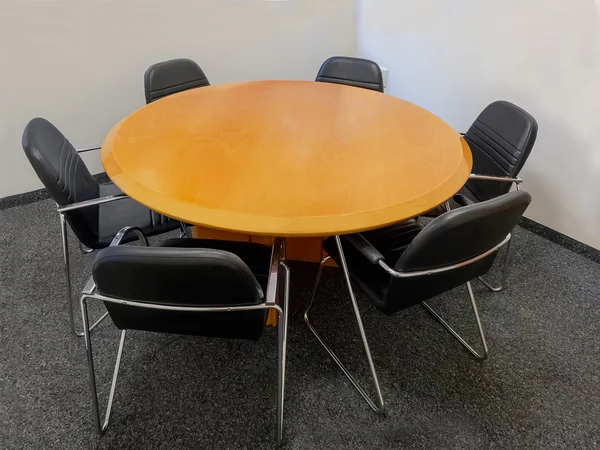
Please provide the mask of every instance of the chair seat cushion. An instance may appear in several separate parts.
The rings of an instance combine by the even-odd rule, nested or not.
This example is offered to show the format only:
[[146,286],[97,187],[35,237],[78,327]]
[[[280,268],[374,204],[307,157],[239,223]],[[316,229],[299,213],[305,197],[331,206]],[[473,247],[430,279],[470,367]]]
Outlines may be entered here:
[[207,248],[226,251],[237,255],[240,259],[246,263],[258,281],[265,293],[266,293],[272,249],[272,247],[266,245],[257,243],[240,241],[232,241],[205,239],[176,238],[166,240],[159,245],[163,247],[192,248]]
[[[455,204],[459,207],[471,205],[480,202],[476,196],[467,186],[463,186],[459,192],[452,197]],[[452,209],[455,209],[455,205],[451,205]]]
[[[157,213],[151,210],[132,199],[126,199],[99,205],[99,241],[94,248],[100,248],[107,247],[119,230],[126,226],[130,226],[139,227],[147,236],[151,236],[174,230],[180,227],[179,222]],[[118,187],[111,183],[100,185],[100,197],[122,193]],[[128,240],[135,239],[135,236],[131,235]]]
[[[461,207],[481,202],[477,198],[475,194],[465,185],[449,200],[450,208],[455,209]],[[421,216],[432,218],[438,217],[446,212],[446,208],[444,204],[442,204],[426,212]]]

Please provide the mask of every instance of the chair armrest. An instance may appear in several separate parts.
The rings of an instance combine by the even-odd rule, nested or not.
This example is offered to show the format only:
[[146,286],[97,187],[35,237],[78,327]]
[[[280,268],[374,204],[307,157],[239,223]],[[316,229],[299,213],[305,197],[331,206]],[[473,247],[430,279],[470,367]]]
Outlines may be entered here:
[[344,240],[368,260],[371,264],[378,265],[380,261],[383,261],[384,259],[383,255],[374,247],[360,234],[344,235],[343,238]]
[[121,229],[115,236],[111,242],[110,247],[118,246],[128,233],[132,232],[136,234],[139,240],[143,242],[146,247],[149,247],[148,239],[140,228],[130,226],[126,226]]
[[511,239],[511,234],[509,233],[502,241],[490,249],[468,260],[454,264],[437,268],[430,269],[411,272],[399,272],[387,265],[384,260],[379,261],[379,265],[390,275],[396,278],[409,278],[427,276],[451,271],[478,261],[497,251]]
[[470,173],[469,178],[470,179],[484,180],[493,181],[500,181],[513,183],[517,184],[517,185],[522,183],[523,181],[522,179],[518,178],[502,177],[485,175],[471,174]]
[[100,147],[90,147],[86,148],[76,149],[76,151],[79,155],[79,153],[83,153],[91,151],[99,150],[102,148]]
[[102,204],[120,200],[129,198],[126,194],[122,193],[94,199],[84,201],[63,206],[59,206],[57,209],[59,213],[62,213],[83,208]]

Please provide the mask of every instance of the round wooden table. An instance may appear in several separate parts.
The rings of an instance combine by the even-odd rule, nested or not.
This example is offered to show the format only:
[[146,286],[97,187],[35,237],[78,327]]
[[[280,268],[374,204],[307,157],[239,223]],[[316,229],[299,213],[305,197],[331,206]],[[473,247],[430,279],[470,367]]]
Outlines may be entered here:
[[102,161],[110,179],[128,195],[153,210],[188,223],[256,235],[287,237],[328,236],[368,230],[414,217],[446,201],[464,185],[472,166],[470,150],[461,141],[459,134],[438,117],[411,103],[373,91],[334,84],[297,81],[258,81],[204,87],[169,96],[145,106],[118,123],[107,135],[102,148]]
[[126,194],[150,208],[170,217],[209,228],[197,228],[194,236],[231,239],[248,239],[271,243],[270,237],[320,237],[310,243],[304,239],[288,240],[287,254],[296,253],[302,259],[319,261],[322,256],[321,237],[368,230],[414,217],[446,201],[464,185],[470,172],[472,163],[470,150],[457,132],[439,118],[414,104],[373,91],[335,84],[297,81],[258,81],[204,87],[169,96],[145,106],[118,123],[107,135],[102,148],[102,160],[108,176]]
[[[345,372],[374,411],[383,410],[384,404],[345,259],[339,235],[373,229],[416,216],[446,201],[464,185],[471,171],[472,161],[469,147],[452,128],[436,116],[413,104],[374,91],[327,83],[292,81],[261,81],[203,87],[169,96],[145,106],[116,125],[108,134],[102,147],[102,160],[108,176],[126,194],[155,211],[182,221],[215,229],[265,236],[305,238],[335,235],[341,263],[377,393],[379,407],[372,401],[344,368]],[[278,290],[269,282],[268,299]]]

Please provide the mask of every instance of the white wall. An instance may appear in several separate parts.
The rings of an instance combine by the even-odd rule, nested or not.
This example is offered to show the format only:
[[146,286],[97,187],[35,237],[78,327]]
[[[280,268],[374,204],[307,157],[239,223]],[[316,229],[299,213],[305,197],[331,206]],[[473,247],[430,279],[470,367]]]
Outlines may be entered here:
[[[144,104],[143,73],[148,66],[155,62],[176,57],[190,57],[199,63],[213,84],[254,79],[313,79],[322,61],[333,54],[355,54],[355,0],[290,0],[286,2],[271,2],[256,0],[0,0],[0,198],[42,187],[21,149],[21,133],[28,120],[37,116],[46,117],[65,133],[76,147],[99,145],[112,125]],[[96,154],[87,161],[95,173],[103,169]]]
[[538,141],[522,173],[525,188],[534,198],[526,216],[594,247],[600,249],[600,16],[598,6],[590,0],[359,0],[358,17],[358,41],[359,53],[389,68],[388,93],[421,105],[442,117],[457,129],[464,130],[487,104],[496,99],[504,99],[517,103],[535,116],[539,124]]
[[[266,78],[312,79],[322,61],[332,54],[355,54],[357,20],[359,53],[391,69],[387,92],[428,108],[459,129],[465,129],[486,103],[502,98],[519,104],[537,117],[540,128],[537,145],[522,174],[534,199],[527,216],[600,249],[600,14],[593,0],[360,0],[357,19],[353,0],[291,0],[284,2],[246,0],[0,0],[0,197],[42,187],[20,148],[21,131],[30,118],[41,115],[52,121],[78,146],[99,145],[112,124],[144,104],[142,77],[145,68],[156,61],[182,56],[197,59],[213,83]],[[94,172],[102,170],[97,154],[87,159]]]

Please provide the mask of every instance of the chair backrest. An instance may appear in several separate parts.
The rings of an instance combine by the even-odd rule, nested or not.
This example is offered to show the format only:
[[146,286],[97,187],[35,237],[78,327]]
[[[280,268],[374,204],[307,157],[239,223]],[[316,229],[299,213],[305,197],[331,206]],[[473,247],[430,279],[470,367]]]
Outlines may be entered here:
[[[53,200],[59,205],[63,206],[99,197],[99,187],[75,149],[62,133],[50,122],[42,118],[35,118],[30,121],[25,128],[22,139],[22,147],[33,168]],[[90,246],[98,239],[98,206],[92,206],[84,209],[67,212],[66,217],[71,227],[77,236],[84,244]]]
[[169,95],[195,88],[209,86],[210,84],[206,76],[198,64],[190,59],[181,58],[157,63],[149,67],[144,74],[144,82],[146,102],[147,104]]
[[340,56],[336,56],[328,59],[323,63],[316,78],[316,82],[326,82],[346,85],[373,90],[380,92],[384,91],[382,72],[378,64],[370,60],[358,58]]
[[[195,307],[212,306],[229,307],[264,303],[264,292],[248,266],[235,254],[220,250],[158,247],[115,246],[101,250],[95,258],[92,271],[98,292],[104,296],[148,304]],[[121,329],[133,329],[169,333],[238,338],[257,339],[262,335],[266,320],[266,310],[235,312],[198,312],[161,310],[104,302],[115,325]]]
[[[465,138],[471,149],[473,156],[473,173],[477,174],[510,177],[516,177],[525,163],[534,145],[537,135],[538,125],[534,117],[519,107],[507,101],[497,101],[487,106],[481,113],[465,134]],[[466,185],[481,202],[506,193],[511,189],[511,183],[476,180],[469,180]]]
[[[515,191],[487,201],[456,209],[442,215],[430,222],[412,241],[396,263],[395,270],[402,272],[430,271],[458,264],[484,254],[500,244],[515,226],[531,202],[531,195],[524,191]],[[497,255],[497,250],[475,262],[448,271],[407,278],[392,278],[387,297],[387,304],[382,309],[393,312],[420,302],[472,280],[487,273]]]

